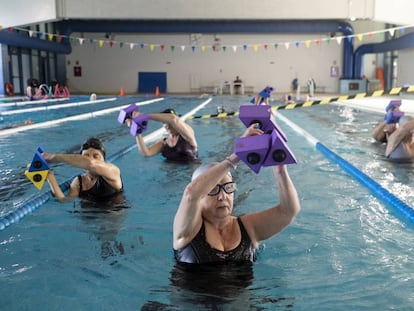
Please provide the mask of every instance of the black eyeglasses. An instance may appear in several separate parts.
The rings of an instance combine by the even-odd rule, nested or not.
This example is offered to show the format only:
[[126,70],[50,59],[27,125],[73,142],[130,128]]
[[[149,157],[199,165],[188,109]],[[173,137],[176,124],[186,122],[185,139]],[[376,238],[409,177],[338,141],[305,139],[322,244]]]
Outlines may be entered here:
[[207,194],[210,196],[217,196],[222,188],[224,192],[228,194],[230,194],[234,193],[237,189],[236,183],[234,182],[229,182],[222,184],[218,184]]

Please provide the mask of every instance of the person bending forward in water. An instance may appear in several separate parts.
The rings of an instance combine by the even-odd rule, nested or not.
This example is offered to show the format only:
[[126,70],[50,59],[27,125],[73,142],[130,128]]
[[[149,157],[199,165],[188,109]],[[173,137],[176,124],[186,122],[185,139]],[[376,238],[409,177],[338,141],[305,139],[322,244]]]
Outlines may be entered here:
[[400,119],[399,126],[394,132],[388,136],[386,148],[385,152],[385,156],[390,159],[396,161],[405,162],[409,162],[413,161],[414,157],[414,119],[408,116]]
[[[279,191],[280,203],[271,208],[237,217],[232,215],[234,198],[234,193],[237,188],[229,171],[239,162],[238,156],[234,153],[219,163],[211,163],[202,165],[193,173],[192,180],[186,187],[174,219],[173,230],[173,249],[177,262],[191,263],[238,262],[254,262],[259,241],[266,240],[282,230],[291,223],[300,210],[300,205],[296,189],[289,176],[286,165],[272,167]],[[245,132],[242,137],[263,134],[263,131],[255,127],[259,124],[252,124]]]
[[[141,134],[137,134],[136,140],[140,153],[145,156],[148,157],[154,156],[161,153],[167,160],[175,162],[191,162],[198,161],[198,154],[197,143],[194,131],[192,127],[181,120],[176,114],[173,109],[169,108],[160,113],[154,113],[148,114],[149,119],[162,122],[166,131],[168,132],[168,136],[159,140],[150,146],[148,147],[145,143]],[[134,112],[133,117],[139,116],[141,112]],[[131,123],[130,119],[125,121],[129,127]]]

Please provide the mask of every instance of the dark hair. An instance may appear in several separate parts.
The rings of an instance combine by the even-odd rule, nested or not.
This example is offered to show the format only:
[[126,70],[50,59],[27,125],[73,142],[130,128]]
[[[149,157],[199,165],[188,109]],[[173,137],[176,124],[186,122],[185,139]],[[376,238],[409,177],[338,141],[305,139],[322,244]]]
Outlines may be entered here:
[[80,152],[81,154],[83,150],[88,150],[86,149],[93,148],[99,150],[102,154],[104,158],[106,157],[106,153],[104,143],[103,145],[102,141],[97,138],[95,138],[93,137],[88,139],[82,144]]

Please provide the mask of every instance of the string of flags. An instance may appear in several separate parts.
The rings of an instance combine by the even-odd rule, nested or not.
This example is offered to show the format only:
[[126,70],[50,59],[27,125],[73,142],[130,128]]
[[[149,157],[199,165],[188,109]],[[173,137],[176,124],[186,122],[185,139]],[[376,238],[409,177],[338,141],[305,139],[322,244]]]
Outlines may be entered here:
[[[120,48],[129,47],[132,51],[134,48],[147,49],[150,51],[160,50],[161,51],[171,50],[173,52],[177,50],[185,51],[190,49],[192,52],[199,51],[203,52],[208,50],[225,52],[229,50],[236,52],[240,50],[244,51],[251,50],[256,51],[263,50],[276,49],[282,46],[287,50],[292,47],[298,48],[303,47],[309,48],[313,45],[319,46],[323,44],[329,44],[334,40],[339,46],[345,40],[351,42],[355,39],[361,42],[365,39],[372,40],[377,36],[381,36],[388,32],[393,37],[398,30],[401,37],[408,29],[414,27],[414,25],[406,25],[404,26],[394,27],[385,29],[349,35],[337,36],[332,37],[328,36],[318,39],[312,39],[270,43],[249,43],[238,45],[221,43],[208,45],[204,44],[191,45],[173,44],[165,45],[167,44],[127,42],[110,39],[104,39],[88,38],[62,35],[57,33],[50,33],[26,29],[19,27],[8,27],[6,31],[13,32],[25,32],[31,37],[52,41],[60,43],[64,39],[68,39],[71,44],[88,45],[96,45],[100,47],[106,46],[111,48],[118,45]],[[3,28],[0,24],[0,32]]]

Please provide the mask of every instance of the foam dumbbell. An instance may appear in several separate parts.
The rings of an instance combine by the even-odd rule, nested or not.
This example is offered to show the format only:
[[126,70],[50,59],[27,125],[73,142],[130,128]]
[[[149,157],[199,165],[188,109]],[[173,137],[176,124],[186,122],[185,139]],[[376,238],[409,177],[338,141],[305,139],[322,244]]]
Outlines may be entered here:
[[41,153],[43,153],[43,149],[39,146],[33,157],[32,161],[28,166],[28,170],[25,171],[25,174],[28,179],[33,183],[35,187],[41,190],[43,186],[50,168],[46,160],[42,157]]
[[118,116],[118,122],[122,124],[124,124],[127,118],[128,119],[132,119],[132,115],[134,111],[138,111],[138,107],[134,104],[132,104],[127,107],[121,110]]
[[290,164],[294,164],[298,162],[295,157],[286,143],[284,138],[283,138],[276,129],[272,131],[270,142],[270,146],[265,160],[263,161],[262,166],[272,166]]
[[147,114],[142,114],[132,119],[131,125],[130,128],[130,134],[135,137],[143,132],[147,129],[148,123],[149,118]]
[[271,136],[268,134],[264,134],[262,135],[255,136],[241,137],[236,139],[234,145],[234,152],[239,158],[243,162],[256,173],[259,173],[261,167],[267,156],[268,151],[270,146],[270,140]]
[[265,132],[271,132],[275,127],[274,123],[271,119],[271,107],[266,105],[259,106],[243,105],[239,109],[239,118],[246,127],[248,127],[254,123],[258,123],[259,128]]

